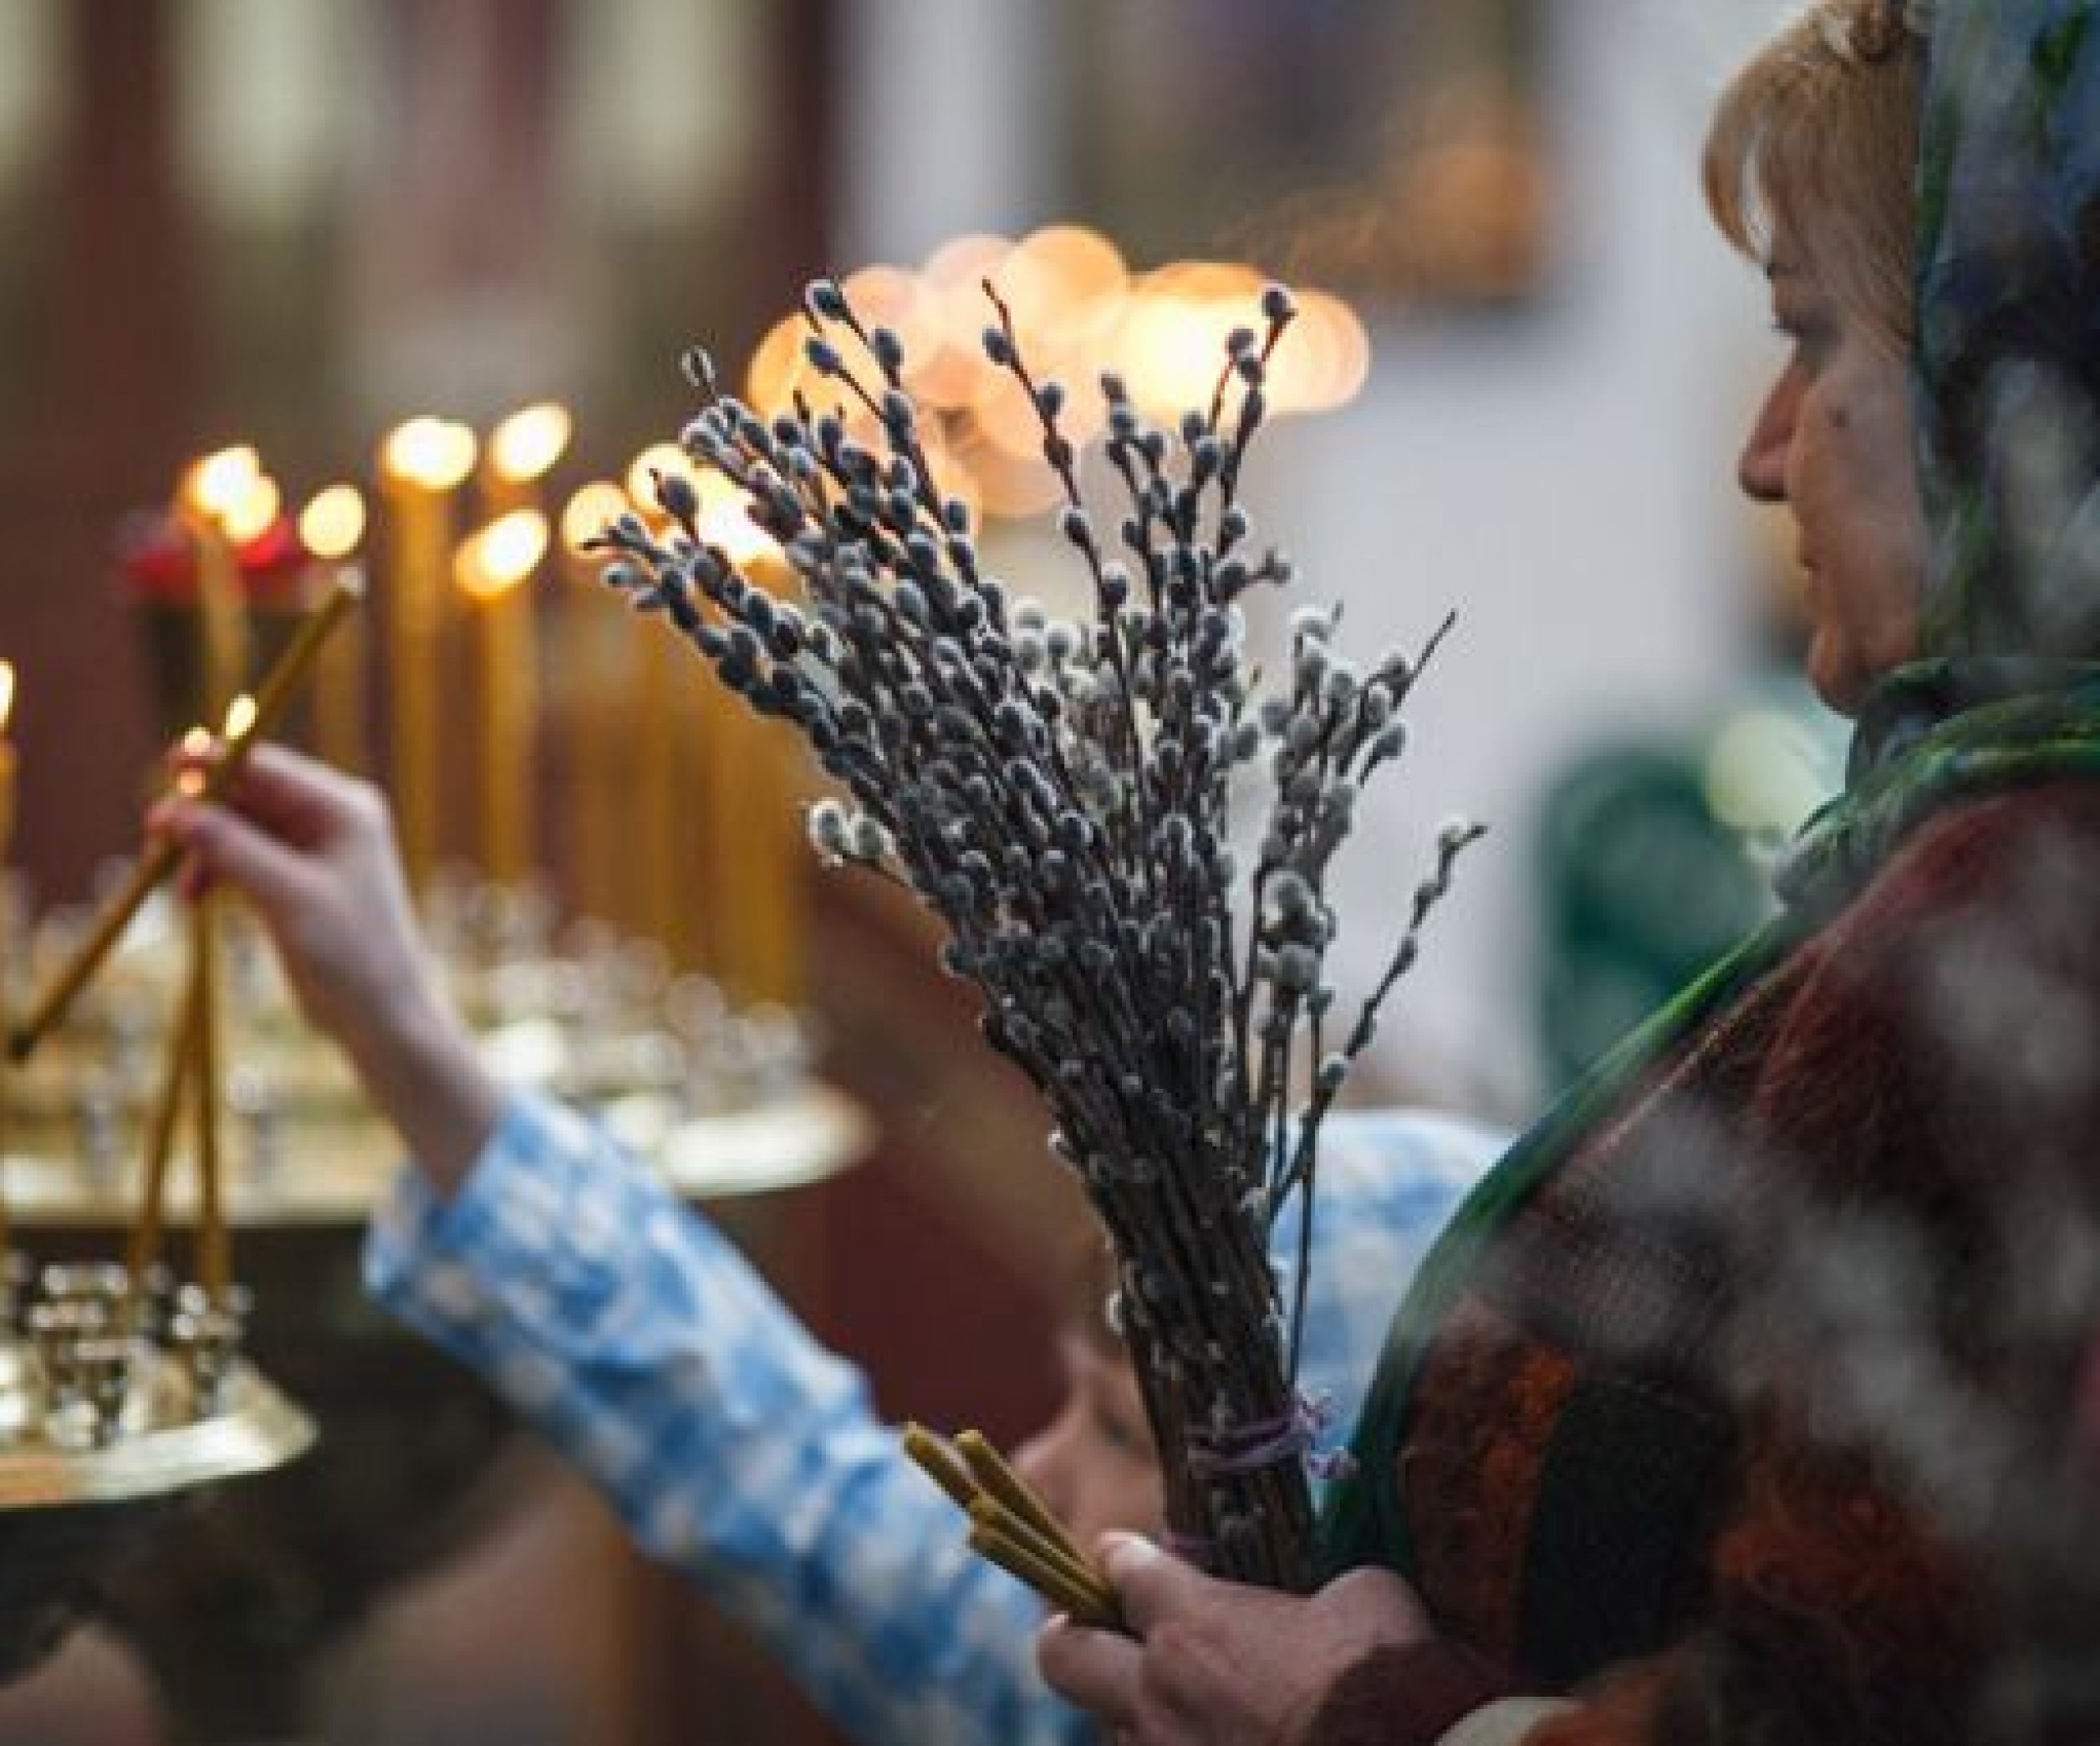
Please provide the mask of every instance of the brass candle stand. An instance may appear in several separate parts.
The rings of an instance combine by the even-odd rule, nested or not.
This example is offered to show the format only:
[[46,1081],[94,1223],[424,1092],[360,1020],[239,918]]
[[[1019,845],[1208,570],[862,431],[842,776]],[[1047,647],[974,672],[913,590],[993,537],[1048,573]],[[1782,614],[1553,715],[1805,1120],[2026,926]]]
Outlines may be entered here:
[[28,1290],[17,1268],[7,1330],[0,1337],[0,1679],[33,1667],[86,1612],[97,1610],[103,1585],[166,1524],[181,1502],[224,1482],[268,1471],[299,1456],[313,1440],[312,1423],[242,1356],[243,1320],[236,1309],[205,1304],[191,1288],[171,1289],[160,1281],[142,1294],[120,1265],[48,1265]]
[[[371,1306],[358,1278],[363,1229],[400,1164],[397,1141],[370,1113],[334,1051],[303,1029],[254,918],[234,910],[219,928],[227,1007],[223,1210],[237,1258],[248,1363],[296,1397],[319,1430],[312,1456],[230,1488],[154,1536],[151,1552],[104,1583],[97,1610],[144,1662],[173,1733],[183,1742],[288,1741],[312,1727],[310,1670],[359,1629],[398,1586],[467,1550],[515,1497],[505,1483],[512,1417],[471,1376]],[[596,1111],[688,1198],[720,1203],[823,1179],[864,1153],[872,1136],[861,1110],[811,1074],[809,1039],[783,1010],[736,1006],[705,979],[675,973],[661,952],[604,926],[563,926],[543,896],[446,878],[426,894],[426,928],[498,1075]],[[190,967],[185,912],[158,897],[145,907],[17,1090],[8,1184],[21,1244],[46,1263],[93,1266],[135,1212],[135,1158],[150,1150]],[[22,951],[48,976],[94,932],[92,916],[47,915]],[[173,1234],[199,1215],[197,1173],[176,1168],[166,1180],[163,1224]],[[196,1297],[163,1284],[154,1301],[177,1309]]]
[[[102,1253],[33,1269],[13,1244],[11,1221],[0,1235],[0,1677],[22,1672],[53,1647],[118,1565],[139,1551],[180,1504],[227,1481],[282,1468],[313,1442],[313,1423],[243,1357],[248,1299],[231,1279],[220,1171],[217,904],[207,901],[196,912],[188,973],[147,1146],[145,1189],[122,1262]],[[176,860],[171,848],[156,844],[142,855],[8,1042],[8,1063],[0,1066],[0,1107],[11,1141],[18,1113],[14,1068],[61,1019]],[[252,697],[227,701],[225,735],[187,779],[200,793],[215,794],[232,777],[250,744],[276,722],[319,648],[355,602],[354,587],[340,587],[305,622]],[[180,1283],[160,1260],[172,1142],[186,1111],[193,1126],[200,1197],[196,1280]]]

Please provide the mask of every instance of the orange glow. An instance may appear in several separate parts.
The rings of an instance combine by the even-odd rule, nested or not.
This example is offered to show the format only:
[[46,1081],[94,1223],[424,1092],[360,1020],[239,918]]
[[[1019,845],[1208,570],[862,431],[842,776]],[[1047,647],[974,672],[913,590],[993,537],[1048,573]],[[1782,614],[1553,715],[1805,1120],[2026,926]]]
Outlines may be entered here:
[[1083,227],[1067,225],[1045,227],[1030,234],[1011,253],[996,274],[997,288],[1011,306],[1025,346],[1047,367],[1066,367],[1068,355],[1097,340],[1120,311],[1129,289],[1129,275],[1121,254],[1104,235]]
[[742,567],[765,557],[779,555],[778,544],[750,518],[751,499],[746,493],[722,474],[711,470],[700,475],[696,485],[701,499],[697,526],[701,539],[720,549],[733,564]]
[[767,416],[791,407],[795,391],[818,380],[803,352],[803,342],[810,329],[799,314],[783,318],[767,334],[754,353],[746,375],[747,397],[755,410]]
[[4,733],[11,718],[16,689],[15,670],[12,662],[0,660],[0,733]]
[[478,443],[471,430],[458,422],[431,416],[418,416],[398,426],[384,439],[380,452],[380,469],[389,478],[434,493],[454,489],[470,474],[475,463]]
[[1197,304],[1245,304],[1230,313],[1233,319],[1245,321],[1254,316],[1265,281],[1256,269],[1245,263],[1200,260],[1170,263],[1144,276],[1140,287],[1147,291],[1175,296]]
[[721,549],[733,564],[742,564],[778,549],[777,543],[749,518],[750,499],[740,487],[715,468],[701,467],[674,444],[655,445],[636,457],[628,473],[628,492],[636,504],[647,506],[646,513],[658,519],[652,472],[681,475],[691,483],[698,501],[697,532],[701,540]]
[[1054,283],[1062,295],[1075,300],[1098,299],[1122,291],[1129,283],[1129,271],[1122,253],[1110,239],[1098,231],[1081,225],[1058,225],[1042,227],[1026,237],[1014,251],[1013,267],[1032,274],[1042,274]]
[[482,527],[464,541],[455,556],[455,576],[460,588],[471,598],[485,603],[498,599],[528,579],[547,552],[550,533],[546,518],[537,511],[521,510],[504,515]]
[[957,444],[956,462],[966,469],[975,489],[964,494],[973,508],[998,518],[1017,519],[1044,513],[1063,499],[1061,485],[1040,458],[1022,459],[997,448],[980,434],[969,436]]
[[938,314],[926,286],[916,275],[891,265],[878,263],[859,268],[844,278],[841,289],[867,327],[884,326],[895,330],[903,345],[909,363],[938,344],[940,331]]
[[518,483],[539,479],[552,469],[568,450],[573,433],[573,421],[568,411],[558,403],[542,402],[521,409],[501,421],[490,436],[488,449],[489,463],[497,476]]
[[645,449],[631,462],[625,477],[627,493],[633,505],[648,519],[660,522],[664,518],[656,498],[655,474],[685,477],[698,493],[701,488],[701,470],[680,447],[674,443],[659,443]]
[[1175,295],[1149,293],[1134,301],[1118,339],[1121,367],[1136,403],[1155,417],[1170,418],[1184,410],[1206,404],[1224,360],[1223,341],[1232,324],[1208,305]]
[[960,498],[968,509],[971,524],[976,526],[982,508],[982,494],[973,473],[949,441],[940,431],[938,426],[929,426],[922,434],[921,447],[935,493],[944,500]]
[[986,276],[995,276],[1016,246],[1011,238],[992,232],[971,232],[961,235],[940,246],[927,259],[921,277],[930,291],[940,295],[960,289],[973,296],[977,294],[980,281]]
[[1114,350],[1137,404],[1154,416],[1169,420],[1187,409],[1206,407],[1226,361],[1226,339],[1236,326],[1262,327],[1258,303],[1264,280],[1253,268],[1240,263],[1191,261],[1172,263],[1144,277],[1135,286]]
[[985,440],[1005,457],[1015,460],[1040,459],[1043,435],[1041,416],[1018,381],[1002,370],[987,371],[981,395],[973,401],[971,411],[974,424]]
[[571,496],[560,518],[560,538],[564,547],[571,554],[588,556],[583,550],[587,541],[597,537],[630,507],[628,496],[617,484],[601,479],[584,484]]
[[348,557],[359,545],[365,530],[366,512],[363,497],[355,486],[339,482],[318,492],[301,510],[298,524],[301,541],[308,552],[326,561]]
[[981,283],[986,278],[997,281],[1015,247],[1009,239],[992,234],[972,233],[953,239],[930,255],[921,275],[931,340],[925,350],[924,364],[910,378],[914,393],[929,406],[951,407],[966,405],[981,394],[990,366],[981,354],[981,335],[995,315]]
[[1279,411],[1312,413],[1335,410],[1355,398],[1369,377],[1370,343],[1361,320],[1349,306],[1330,294],[1310,290],[1294,293],[1300,314],[1283,336],[1270,361],[1269,381],[1272,402]]

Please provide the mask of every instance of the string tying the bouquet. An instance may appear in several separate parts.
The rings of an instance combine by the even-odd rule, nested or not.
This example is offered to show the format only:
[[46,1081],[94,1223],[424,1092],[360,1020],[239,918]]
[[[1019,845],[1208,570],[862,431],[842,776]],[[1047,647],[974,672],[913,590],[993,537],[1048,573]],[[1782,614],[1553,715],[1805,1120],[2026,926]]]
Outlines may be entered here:
[[1210,1476],[1244,1474],[1307,1455],[1334,1417],[1331,1403],[1324,1392],[1316,1397],[1297,1393],[1289,1412],[1272,1418],[1205,1431],[1191,1430],[1188,1441],[1190,1468],[1198,1474]]

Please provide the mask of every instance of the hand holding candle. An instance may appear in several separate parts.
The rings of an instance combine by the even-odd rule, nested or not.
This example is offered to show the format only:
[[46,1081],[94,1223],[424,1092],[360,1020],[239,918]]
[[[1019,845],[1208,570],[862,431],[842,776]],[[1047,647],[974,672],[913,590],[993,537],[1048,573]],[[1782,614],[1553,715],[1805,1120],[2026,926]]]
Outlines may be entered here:
[[[293,641],[251,698],[237,697],[227,712],[221,754],[203,777],[202,795],[207,799],[217,796],[235,775],[253,742],[271,732],[324,645],[363,594],[354,576],[339,576],[329,597],[302,623]],[[81,947],[9,1038],[9,1053],[18,1061],[27,1058],[43,1034],[59,1020],[155,886],[171,872],[181,855],[173,845],[161,841],[149,849],[97,921]]]

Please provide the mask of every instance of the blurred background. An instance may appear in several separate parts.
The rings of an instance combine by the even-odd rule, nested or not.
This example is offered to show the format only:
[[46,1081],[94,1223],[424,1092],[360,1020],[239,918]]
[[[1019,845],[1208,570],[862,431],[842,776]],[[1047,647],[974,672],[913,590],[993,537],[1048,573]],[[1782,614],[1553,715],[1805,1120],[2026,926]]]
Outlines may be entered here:
[[[809,784],[784,748],[731,722],[690,662],[651,663],[562,536],[562,510],[588,481],[619,484],[691,411],[676,357],[696,340],[761,398],[793,386],[788,322],[805,279],[828,271],[907,330],[998,572],[1053,600],[1073,579],[1034,517],[1048,499],[994,396],[966,366],[987,272],[1076,385],[1111,360],[1160,409],[1206,397],[1219,340],[1269,276],[1303,291],[1302,356],[1244,493],[1261,528],[1298,560],[1302,599],[1343,601],[1342,645],[1366,656],[1459,623],[1414,702],[1410,755],[1370,798],[1337,896],[1360,990],[1445,817],[1488,823],[1355,1095],[1426,1101],[1512,1122],[1759,912],[1758,855],[1829,786],[1841,734],[1790,679],[1789,537],[1736,495],[1733,457],[1777,353],[1756,275],[1711,232],[1695,173],[1705,109],[1730,66],[1785,10],[1770,0],[0,0],[0,656],[14,665],[20,796],[11,859],[33,915],[85,901],[109,860],[129,854],[165,735],[184,722],[180,642],[196,594],[161,549],[203,457],[251,447],[278,498],[235,543],[256,624],[338,562],[364,564],[375,599],[334,744],[317,702],[298,731],[431,807],[429,860],[532,890],[550,937],[581,918],[655,943],[666,977],[701,976],[734,1012],[789,1013],[812,1071],[864,1112],[872,1139],[818,1184],[738,1197],[721,1211],[820,1332],[866,1361],[886,1410],[1014,1433],[1047,1401],[1044,1244],[1072,1215],[1030,1095],[981,1050],[915,911],[849,878],[813,874],[793,816]],[[668,1581],[632,1565],[610,1527],[544,1456],[512,1447],[471,1543],[375,1589],[301,1666],[301,1736],[364,1742],[823,1739],[821,1728]],[[420,646],[391,618],[433,516],[447,561],[477,526],[521,507],[545,519],[503,607],[538,677],[525,726],[477,691],[492,593],[439,570],[442,625]],[[159,1740],[170,1727],[136,1651],[105,1632],[0,1698],[0,1742]],[[428,419],[456,422],[479,446],[452,475],[417,477],[388,441]],[[364,529],[332,545],[297,513],[331,483],[357,490]],[[495,433],[525,408],[560,437],[507,470]],[[441,719],[404,722],[404,662],[428,659]]]

